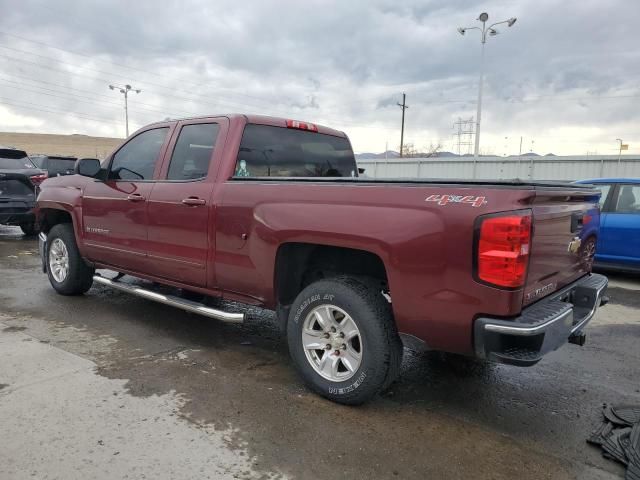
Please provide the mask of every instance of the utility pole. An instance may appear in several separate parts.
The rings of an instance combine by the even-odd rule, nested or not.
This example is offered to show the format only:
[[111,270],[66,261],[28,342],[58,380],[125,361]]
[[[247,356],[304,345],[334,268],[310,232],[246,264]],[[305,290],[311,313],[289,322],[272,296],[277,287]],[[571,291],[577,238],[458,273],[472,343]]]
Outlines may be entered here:
[[134,89],[131,85],[127,84],[123,86],[113,85],[109,85],[110,90],[117,90],[124,95],[124,100],[126,133],[126,137],[130,136],[129,135],[128,109],[128,92],[132,91],[138,94],[142,91],[139,89]]
[[401,95],[403,96],[403,100],[402,104],[398,103],[396,104],[402,108],[402,119],[401,134],[400,153],[400,157],[403,157],[403,143],[404,131],[405,115],[405,111],[408,107],[409,108],[406,104],[406,94],[404,93]]

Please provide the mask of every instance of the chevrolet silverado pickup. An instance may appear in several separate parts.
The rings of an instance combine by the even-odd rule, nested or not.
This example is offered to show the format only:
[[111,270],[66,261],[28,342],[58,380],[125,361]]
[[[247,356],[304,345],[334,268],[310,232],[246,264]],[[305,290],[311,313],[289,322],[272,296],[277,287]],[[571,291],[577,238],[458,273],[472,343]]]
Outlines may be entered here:
[[74,175],[51,178],[43,182],[37,201],[43,267],[53,288],[62,295],[84,294],[96,283],[226,322],[243,322],[244,313],[212,307],[207,300],[216,297],[275,310],[286,335],[292,361],[309,388],[333,401],[359,405],[387,387],[399,372],[404,347],[450,352],[518,366],[534,365],[547,353],[569,343],[583,344],[585,326],[606,300],[607,277],[590,273],[591,261],[580,247],[580,232],[591,222],[598,222],[599,192],[591,186],[544,182],[502,181],[384,180],[361,178],[348,137],[342,132],[311,123],[260,116],[226,115],[155,123],[136,132],[102,163],[95,159],[79,159]]

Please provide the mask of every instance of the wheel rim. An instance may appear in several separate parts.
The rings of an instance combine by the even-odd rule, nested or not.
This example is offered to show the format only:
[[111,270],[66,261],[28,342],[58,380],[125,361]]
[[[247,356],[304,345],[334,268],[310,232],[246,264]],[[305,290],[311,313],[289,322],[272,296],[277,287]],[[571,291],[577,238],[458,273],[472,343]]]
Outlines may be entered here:
[[52,275],[56,282],[61,283],[67,278],[69,270],[69,257],[67,247],[61,239],[55,238],[51,244],[49,251],[49,267]]
[[302,331],[302,345],[308,362],[319,375],[332,382],[341,382],[349,379],[357,372],[362,362],[363,344],[360,332],[356,323],[346,312],[337,306],[325,304],[314,308],[305,318]]
[[593,263],[596,248],[596,244],[594,240],[590,239],[585,245],[583,252],[583,264],[588,267],[591,267]]

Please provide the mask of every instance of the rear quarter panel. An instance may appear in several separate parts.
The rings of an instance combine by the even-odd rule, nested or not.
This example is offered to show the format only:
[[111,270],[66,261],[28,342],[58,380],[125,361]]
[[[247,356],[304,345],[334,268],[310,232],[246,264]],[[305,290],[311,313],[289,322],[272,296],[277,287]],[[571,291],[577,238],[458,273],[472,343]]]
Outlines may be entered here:
[[[383,185],[363,182],[342,184],[268,180],[264,181],[231,180],[220,184],[221,195],[217,225],[216,278],[221,288],[239,296],[250,296],[252,302],[274,307],[274,264],[278,247],[286,242],[302,242],[366,250],[379,256],[386,268],[396,322],[400,331],[424,339],[431,348],[463,353],[472,352],[472,322],[478,314],[505,316],[520,313],[523,290],[505,291],[480,284],[473,279],[473,231],[475,218],[482,214],[526,208],[534,196],[533,190],[435,185]],[[487,204],[475,207],[470,204],[450,203],[442,205],[424,200],[431,195],[442,194],[485,196]]]

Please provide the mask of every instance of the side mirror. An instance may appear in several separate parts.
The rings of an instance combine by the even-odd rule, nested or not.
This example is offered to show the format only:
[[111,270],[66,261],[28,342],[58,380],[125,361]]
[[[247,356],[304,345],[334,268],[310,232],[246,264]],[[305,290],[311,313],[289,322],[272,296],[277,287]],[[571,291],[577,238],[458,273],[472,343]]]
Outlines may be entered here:
[[80,175],[90,177],[96,177],[99,173],[101,169],[101,165],[99,160],[94,158],[83,158],[76,161],[74,172]]

